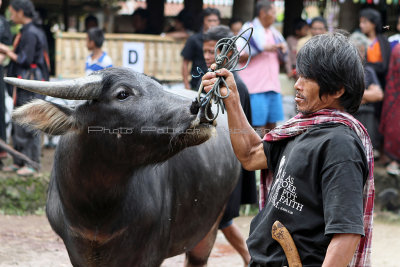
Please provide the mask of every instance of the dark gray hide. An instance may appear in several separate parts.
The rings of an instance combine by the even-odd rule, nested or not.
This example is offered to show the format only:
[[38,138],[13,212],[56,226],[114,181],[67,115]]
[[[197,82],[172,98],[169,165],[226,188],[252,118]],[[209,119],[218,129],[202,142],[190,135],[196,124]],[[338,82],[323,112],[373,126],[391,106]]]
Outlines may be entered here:
[[[15,113],[16,120],[48,132],[63,134],[56,151],[49,189],[46,211],[51,226],[63,240],[67,248],[73,266],[130,266],[151,267],[160,265],[164,259],[192,249],[206,234],[217,219],[235,185],[240,172],[240,166],[232,150],[225,116],[219,115],[216,135],[209,136],[210,129],[215,128],[207,123],[200,125],[184,134],[197,117],[190,113],[191,98],[183,97],[164,91],[158,83],[143,75],[125,69],[113,68],[99,72],[103,76],[101,94],[79,106],[75,110],[48,103],[33,104]],[[60,113],[64,116],[52,122],[53,117]],[[112,134],[107,132],[122,128],[126,130],[117,130]],[[51,126],[42,121],[50,121]]]

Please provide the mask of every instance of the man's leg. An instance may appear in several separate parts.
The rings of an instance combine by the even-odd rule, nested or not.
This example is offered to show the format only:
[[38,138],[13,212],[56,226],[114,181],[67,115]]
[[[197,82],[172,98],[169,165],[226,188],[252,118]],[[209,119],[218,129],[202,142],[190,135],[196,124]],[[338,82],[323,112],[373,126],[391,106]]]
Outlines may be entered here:
[[245,265],[243,266],[248,266],[248,265],[250,261],[250,255],[248,251],[247,246],[243,237],[240,232],[239,228],[233,222],[231,225],[220,230],[223,232],[223,233],[225,237],[232,246],[241,256],[243,260]]

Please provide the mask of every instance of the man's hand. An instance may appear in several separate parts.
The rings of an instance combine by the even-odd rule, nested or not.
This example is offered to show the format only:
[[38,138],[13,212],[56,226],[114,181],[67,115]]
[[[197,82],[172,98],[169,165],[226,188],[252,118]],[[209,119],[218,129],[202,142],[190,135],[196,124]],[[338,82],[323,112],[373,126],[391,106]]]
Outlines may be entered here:
[[271,52],[276,52],[280,47],[280,46],[276,44],[271,44],[273,45],[265,45],[264,47],[264,51]]
[[287,52],[287,48],[286,44],[282,42],[282,43],[277,44],[278,50],[279,48],[282,52],[283,53],[285,54]]
[[[240,103],[240,98],[234,78],[233,74],[226,69],[221,69],[214,72],[209,72],[204,75],[202,79],[202,83],[206,92],[210,91],[218,80],[218,77],[224,77],[229,89],[222,83],[220,85],[220,92],[222,96],[226,96],[229,90],[229,96],[223,100],[226,108],[232,146],[237,157],[242,164],[243,167],[248,170],[255,170],[267,168],[267,162],[263,147],[262,140],[250,125],[244,113]],[[216,66],[215,64],[211,65],[211,69],[215,70]]]
[[376,102],[381,101],[383,100],[384,94],[382,90],[379,85],[373,84],[371,84],[364,92],[364,94],[362,98],[362,104],[368,103],[372,103]]
[[7,45],[0,43],[0,53],[7,54],[10,50],[10,49]]
[[[239,97],[236,84],[234,78],[233,74],[229,71],[227,69],[223,68],[214,72],[207,72],[202,78],[202,83],[204,87],[204,89],[207,93],[213,88],[214,84],[218,81],[218,77],[223,77],[225,80],[229,88],[230,89],[226,88],[225,84],[223,83],[220,84],[220,92],[222,96],[226,96],[228,93],[228,89],[230,92],[229,91],[229,96],[227,99],[231,97]],[[213,70],[216,68],[216,64],[212,64],[210,68]]]

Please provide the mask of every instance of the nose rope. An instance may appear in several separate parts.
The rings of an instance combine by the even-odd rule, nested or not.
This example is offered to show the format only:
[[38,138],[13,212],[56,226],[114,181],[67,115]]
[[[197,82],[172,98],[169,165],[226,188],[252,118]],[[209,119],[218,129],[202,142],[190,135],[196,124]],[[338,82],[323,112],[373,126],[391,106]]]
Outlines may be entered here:
[[[253,29],[254,28],[250,27],[238,35],[230,38],[223,38],[218,41],[215,47],[214,51],[216,66],[215,70],[208,69],[209,72],[214,72],[222,68],[226,68],[231,72],[239,71],[245,69],[248,65],[251,58],[251,54],[250,39],[253,33]],[[203,84],[201,83],[198,91],[198,95],[195,101],[198,107],[205,107],[206,111],[213,102],[217,104],[217,111],[215,115],[211,118],[209,118],[207,112],[205,112],[205,117],[209,122],[213,121],[217,118],[220,108],[224,115],[225,107],[223,99],[227,98],[230,94],[228,85],[223,77],[218,77],[212,89],[203,97],[201,97],[201,93],[203,89]],[[239,58],[241,53],[248,46],[248,52],[249,56],[245,65],[241,69],[236,69],[239,62]],[[228,90],[228,93],[224,96],[221,95],[220,90],[220,86],[222,82]],[[245,45],[241,48],[240,52],[237,48],[236,42],[240,39],[242,39],[245,41]],[[198,68],[199,73],[201,76],[201,69]],[[249,36],[246,40],[245,36]]]

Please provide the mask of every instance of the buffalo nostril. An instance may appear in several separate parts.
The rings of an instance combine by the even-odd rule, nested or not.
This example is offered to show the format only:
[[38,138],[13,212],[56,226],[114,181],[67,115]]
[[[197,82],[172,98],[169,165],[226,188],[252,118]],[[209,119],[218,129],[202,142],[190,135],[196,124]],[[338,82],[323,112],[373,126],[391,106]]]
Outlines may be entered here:
[[196,97],[192,102],[191,107],[190,105],[190,110],[191,114],[195,115],[198,114],[200,107],[201,106]]

